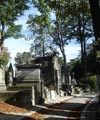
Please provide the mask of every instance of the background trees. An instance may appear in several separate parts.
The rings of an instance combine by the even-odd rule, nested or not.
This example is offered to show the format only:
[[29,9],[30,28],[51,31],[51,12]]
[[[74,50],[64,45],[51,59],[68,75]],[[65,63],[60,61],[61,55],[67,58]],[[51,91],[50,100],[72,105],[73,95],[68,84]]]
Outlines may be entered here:
[[75,1],[71,4],[73,4],[72,11],[73,13],[73,10],[75,14],[73,14],[73,20],[72,24],[73,32],[72,34],[79,44],[80,44],[81,48],[81,61],[82,65],[81,63],[82,66],[84,79],[86,79],[87,70],[86,65],[86,61],[87,63],[86,58],[86,53],[87,55],[86,51],[87,53],[86,48],[88,39],[93,36],[92,21],[91,17],[90,10],[89,2],[87,1],[81,0],[77,0],[79,1]]
[[[62,53],[64,63],[63,61],[66,82],[67,84],[67,71],[66,73],[67,63],[65,49],[66,45],[69,44],[70,39],[71,40],[77,40],[78,44],[79,42],[81,46],[81,57],[83,68],[84,74],[86,75],[85,67],[84,67],[86,63],[86,49],[87,39],[91,36],[93,32],[92,28],[90,11],[89,4],[87,1],[81,0],[58,0],[60,1],[52,0],[53,1],[47,0],[32,0],[33,6],[37,8],[39,12],[37,15],[29,15],[29,18],[27,22],[28,26],[34,37],[34,41],[31,47],[31,51],[35,51],[35,56],[37,55],[44,56],[50,52],[55,51],[59,48],[61,53]],[[0,3],[0,12],[1,10],[0,19],[0,45],[2,49],[3,42],[7,37],[11,37],[11,36],[16,38],[22,36],[20,32],[20,30],[21,26],[15,24],[15,22],[19,16],[23,15],[23,11],[29,8],[27,2],[28,4],[29,0],[21,1],[14,1],[8,0],[10,1],[1,0]]]
[[29,15],[29,18],[27,22],[29,30],[32,32],[33,38],[33,42],[30,49],[33,55],[34,54],[36,56],[42,56],[42,57],[51,52],[53,52],[55,47],[54,46],[52,39],[51,40],[50,36],[48,32],[48,28],[47,27],[49,26],[49,20],[48,22],[48,26],[46,24],[46,20],[45,22],[44,16],[40,15],[32,16],[34,15]]
[[17,53],[15,59],[15,65],[16,65],[29,64],[32,57],[30,52],[25,52],[21,53]]
[[[64,61],[63,65],[64,63],[65,80],[67,84],[67,64],[66,60],[65,47],[68,43],[68,40],[73,36],[70,36],[71,31],[70,26],[70,18],[68,18],[69,14],[70,14],[69,9],[70,4],[68,3],[71,1],[48,1],[44,0],[40,1],[38,0],[34,0],[32,1],[35,7],[37,7],[40,13],[40,14],[33,17],[32,16],[31,14],[31,18],[29,15],[29,19],[27,23],[29,24],[29,26],[30,30],[34,33],[34,27],[35,29],[34,25],[37,25],[38,31],[35,31],[38,35],[42,36],[42,38],[43,38],[44,34],[44,31],[48,36],[49,34],[49,39],[48,43],[50,43],[50,41],[53,41],[53,44],[51,44],[51,49],[53,49],[52,45],[55,44],[57,48],[59,48],[64,60]],[[45,40],[43,43],[43,52],[44,50],[44,46]],[[40,37],[40,41],[44,39],[41,39]]]
[[65,49],[66,45],[68,44],[70,40],[77,40],[78,44],[79,42],[81,46],[81,58],[84,76],[86,75],[86,58],[85,60],[86,54],[86,42],[93,34],[90,10],[89,6],[89,2],[81,0],[74,0],[76,1],[69,0],[65,1],[65,0],[54,1],[56,0],[51,1],[43,0],[32,0],[34,7],[36,7],[40,13],[39,15],[33,16],[35,15],[30,15],[27,23],[28,23],[30,29],[37,37],[38,35],[38,41],[43,44],[42,46],[43,53],[45,50],[44,45],[46,41],[44,40],[45,38],[47,39],[44,33],[46,33],[46,35],[49,35],[49,39],[48,43],[51,41],[53,41],[53,45],[54,43],[58,49],[59,48],[60,51],[63,57],[63,61],[65,76],[65,80],[67,84],[67,63]]
[[[93,43],[89,44],[87,44],[86,49],[86,53],[87,53],[85,58],[87,62],[86,63],[87,78],[90,76],[95,74],[95,68],[96,70],[95,66],[96,62],[95,63],[95,58],[93,50]],[[69,62],[70,65],[71,75],[74,71],[75,75],[76,80],[78,80],[81,78],[84,78],[84,73],[81,61],[80,54],[79,52],[79,56],[76,58],[71,60],[70,64]]]

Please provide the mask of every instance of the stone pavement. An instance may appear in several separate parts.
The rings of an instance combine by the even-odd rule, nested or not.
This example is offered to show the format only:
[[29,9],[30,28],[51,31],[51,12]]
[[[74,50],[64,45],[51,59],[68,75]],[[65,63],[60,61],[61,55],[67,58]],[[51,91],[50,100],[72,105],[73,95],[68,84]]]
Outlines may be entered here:
[[95,96],[86,106],[83,111],[82,111],[80,120],[100,120],[100,116],[98,110],[99,112],[99,105],[100,107],[99,102],[99,101],[97,96]]

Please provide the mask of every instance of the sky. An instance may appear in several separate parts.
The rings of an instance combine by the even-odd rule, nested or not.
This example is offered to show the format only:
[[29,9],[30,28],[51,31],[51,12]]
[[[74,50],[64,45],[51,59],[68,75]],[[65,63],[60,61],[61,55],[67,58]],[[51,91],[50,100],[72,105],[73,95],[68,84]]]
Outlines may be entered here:
[[[7,46],[10,53],[10,57],[11,56],[10,62],[14,65],[15,61],[14,63],[14,59],[16,55],[18,52],[23,53],[21,52],[26,52],[30,51],[30,48],[32,41],[26,41],[25,39],[21,39],[21,38],[19,39],[9,38],[5,40],[4,43],[4,45],[6,48]],[[71,61],[69,60],[75,58],[78,56],[80,50],[80,46],[76,44],[70,44],[68,45],[67,45],[65,50],[66,54],[67,62]],[[24,16],[20,17],[18,20],[17,22],[16,20],[16,24],[20,24],[19,23],[23,25],[23,29],[22,31],[27,35],[28,35],[27,28],[26,20],[28,19],[28,15],[31,14],[39,14],[37,10],[38,9],[36,9],[31,6],[30,10],[24,12]]]

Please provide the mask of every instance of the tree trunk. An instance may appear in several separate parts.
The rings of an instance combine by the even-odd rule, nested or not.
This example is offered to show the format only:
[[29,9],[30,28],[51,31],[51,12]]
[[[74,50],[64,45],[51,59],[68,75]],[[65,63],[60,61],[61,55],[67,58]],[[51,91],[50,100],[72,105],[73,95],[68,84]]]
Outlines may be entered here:
[[2,53],[2,45],[0,45],[0,65],[1,65]]
[[66,60],[66,56],[64,54],[64,72],[65,82],[66,86],[68,84],[67,73],[67,65]]
[[44,40],[43,43],[43,54],[42,55],[44,59],[45,56],[45,51]]
[[1,25],[0,38],[0,56],[2,56],[2,51],[4,40],[4,33],[6,32],[4,32],[6,24],[6,22],[1,21]]
[[81,42],[81,62],[83,66],[84,56],[84,51],[83,42]]
[[81,44],[81,60],[82,72],[83,78],[84,76],[84,45],[82,41]]
[[86,60],[86,42],[85,39],[83,44],[84,44],[83,48],[84,46],[84,60],[83,67],[84,67],[83,71],[84,75],[83,73],[84,77],[84,81],[85,79],[86,81],[87,73]]
[[87,74],[86,69],[86,43],[85,39],[82,43],[81,41],[81,61],[83,72],[84,81],[86,78],[86,72]]
[[100,38],[100,11],[99,0],[89,0],[91,12],[92,16],[93,24],[94,32],[96,40],[99,38]]
[[62,53],[64,61],[64,73],[65,85],[68,85],[68,73],[67,62],[65,52],[64,50]]

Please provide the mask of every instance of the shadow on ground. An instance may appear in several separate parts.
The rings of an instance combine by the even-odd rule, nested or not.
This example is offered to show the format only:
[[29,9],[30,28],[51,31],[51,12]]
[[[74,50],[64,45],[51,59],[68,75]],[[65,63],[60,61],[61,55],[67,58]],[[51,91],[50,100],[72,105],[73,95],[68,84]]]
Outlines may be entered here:
[[[70,120],[80,120],[80,118],[81,112],[86,105],[89,101],[86,101],[86,104],[79,103],[77,100],[77,103],[65,101],[51,105],[48,106],[47,104],[40,105],[34,106],[30,109],[29,110],[35,111],[39,111],[34,113],[31,116],[27,117],[16,115],[12,115],[0,113],[0,120],[22,120],[20,119],[25,120],[67,120],[65,119]],[[95,116],[99,116],[97,114],[98,107],[98,103],[91,103],[89,110],[85,111],[83,111],[87,114],[87,118],[89,118],[86,120],[100,120]],[[93,118],[94,115],[96,119]],[[7,119],[7,118],[11,118],[12,119]]]
[[0,120],[19,120],[24,116],[10,114],[0,113]]
[[[86,101],[86,104],[84,104],[78,103],[78,100],[77,103],[70,103],[69,103],[65,101],[63,102],[62,102],[45,107],[47,108],[42,108],[42,109],[38,111],[38,113],[43,115],[44,119],[45,120],[67,120],[65,119],[70,120],[80,120],[81,113],[84,108],[89,101]],[[86,115],[87,119],[88,120],[99,120],[100,118],[98,116],[98,111],[97,113],[98,109],[98,103],[91,103],[89,109],[85,111],[87,116]],[[43,120],[43,118],[41,119],[42,118],[38,119],[40,118],[34,120]],[[33,120],[31,119],[22,119],[25,120]],[[85,118],[84,120],[86,120]],[[38,108],[39,110],[39,107]]]
[[80,115],[83,108],[84,108],[85,104],[75,103],[68,103],[60,102],[62,103],[52,105],[52,106],[47,107],[47,109],[42,109],[38,112],[40,113],[43,114],[45,114],[45,120],[64,120],[66,119],[73,120],[71,119],[75,120],[73,119],[77,120],[75,119],[79,120],[80,119]]

